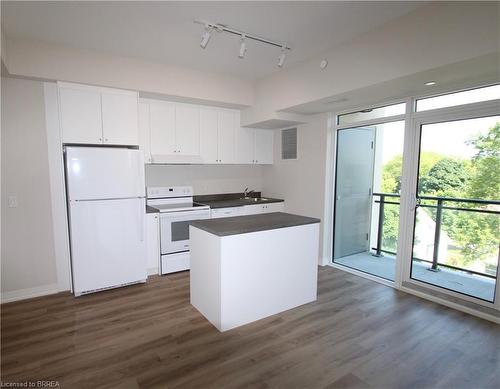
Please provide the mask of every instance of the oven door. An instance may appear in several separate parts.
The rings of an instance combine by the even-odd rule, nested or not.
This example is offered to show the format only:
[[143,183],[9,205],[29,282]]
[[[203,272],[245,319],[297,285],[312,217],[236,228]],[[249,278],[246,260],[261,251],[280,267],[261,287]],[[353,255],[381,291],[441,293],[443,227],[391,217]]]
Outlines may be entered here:
[[161,250],[162,255],[166,254],[189,251],[189,223],[194,220],[209,219],[210,217],[210,209],[205,209],[203,210],[198,210],[160,213]]

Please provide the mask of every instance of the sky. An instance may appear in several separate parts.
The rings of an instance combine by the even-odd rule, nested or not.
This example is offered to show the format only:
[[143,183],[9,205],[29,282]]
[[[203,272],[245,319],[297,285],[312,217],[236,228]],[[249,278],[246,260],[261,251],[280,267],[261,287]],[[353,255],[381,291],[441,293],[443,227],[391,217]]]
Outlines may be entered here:
[[[421,148],[422,151],[432,152],[464,159],[469,159],[475,155],[476,151],[472,145],[467,145],[466,141],[479,134],[486,134],[490,128],[500,121],[500,115],[490,117],[422,125]],[[382,142],[383,151],[383,155],[382,159],[384,164],[397,155],[403,153],[404,127],[404,122],[400,121],[376,126],[384,129],[384,134]]]

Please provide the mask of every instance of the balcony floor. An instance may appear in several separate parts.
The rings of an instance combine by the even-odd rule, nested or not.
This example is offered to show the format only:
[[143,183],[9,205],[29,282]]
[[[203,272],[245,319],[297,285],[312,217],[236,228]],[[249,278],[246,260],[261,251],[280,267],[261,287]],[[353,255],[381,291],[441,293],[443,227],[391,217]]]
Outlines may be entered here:
[[[437,272],[428,271],[429,264],[414,261],[412,278],[414,279],[479,298],[488,301],[493,301],[496,280],[489,278],[458,271],[443,269]],[[361,271],[389,280],[394,281],[395,277],[395,257],[388,255],[381,257],[375,257],[369,251],[335,259],[335,263],[340,264]]]

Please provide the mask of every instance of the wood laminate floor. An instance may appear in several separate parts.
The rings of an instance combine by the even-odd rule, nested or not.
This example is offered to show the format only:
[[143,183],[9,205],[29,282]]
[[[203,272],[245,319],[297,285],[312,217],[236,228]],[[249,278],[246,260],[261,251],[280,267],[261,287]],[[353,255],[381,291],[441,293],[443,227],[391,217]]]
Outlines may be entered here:
[[152,277],[148,283],[77,298],[65,293],[1,305],[1,377],[3,382],[19,382],[45,380],[57,380],[62,388],[385,388],[500,388],[500,326],[418,298],[336,269],[327,267],[319,269],[319,297],[315,302],[221,334],[189,304],[189,272],[161,277]]

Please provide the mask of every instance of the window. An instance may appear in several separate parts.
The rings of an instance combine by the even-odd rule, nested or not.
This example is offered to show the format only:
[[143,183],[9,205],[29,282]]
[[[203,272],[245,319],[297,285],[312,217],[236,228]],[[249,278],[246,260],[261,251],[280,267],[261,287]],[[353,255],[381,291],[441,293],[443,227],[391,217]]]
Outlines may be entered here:
[[418,112],[460,105],[480,102],[498,99],[500,99],[500,85],[494,85],[485,87],[447,94],[443,95],[425,98],[417,100],[416,111]]
[[338,124],[348,124],[356,122],[375,119],[405,114],[406,107],[406,103],[396,103],[398,104],[389,105],[381,107],[375,108],[365,109],[360,111],[344,114],[338,116]]
[[419,288],[432,296],[435,291],[455,302],[461,300],[500,310],[500,289],[497,282],[499,274],[500,242],[498,232],[500,228],[500,145],[500,83],[457,92],[418,98],[414,97],[416,104],[402,103],[375,107],[337,115],[329,164],[332,174],[328,197],[331,201],[331,216],[324,215],[331,227],[331,262],[335,265],[390,281],[408,288]]
[[297,128],[291,128],[289,129],[282,130],[281,135],[281,149],[282,159],[285,160],[293,159],[297,159]]

